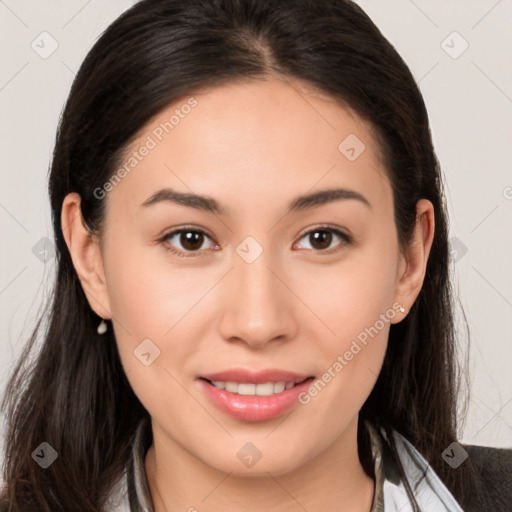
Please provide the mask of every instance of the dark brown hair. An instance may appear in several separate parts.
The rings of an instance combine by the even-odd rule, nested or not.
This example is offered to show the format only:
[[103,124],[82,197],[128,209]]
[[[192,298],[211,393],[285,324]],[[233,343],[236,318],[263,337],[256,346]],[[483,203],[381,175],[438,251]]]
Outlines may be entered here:
[[[475,484],[469,463],[453,470],[441,458],[442,451],[457,438],[457,408],[458,380],[452,292],[449,277],[448,229],[441,174],[432,143],[427,112],[419,90],[406,64],[361,8],[347,0],[143,0],[125,12],[106,29],[86,57],[74,81],[59,123],[49,178],[49,188],[57,253],[57,273],[48,312],[39,319],[24,353],[12,375],[3,404],[7,420],[7,428],[2,509],[14,512],[98,511],[129,459],[134,429],[147,412],[135,396],[124,374],[112,329],[100,337],[96,331],[99,319],[89,306],[76,273],[61,231],[61,207],[66,194],[76,191],[81,197],[82,216],[90,230],[101,234],[105,202],[93,193],[114,174],[123,152],[149,120],[175,100],[212,86],[273,75],[308,83],[343,104],[351,107],[375,129],[393,192],[395,221],[400,244],[408,244],[416,220],[416,202],[423,197],[434,203],[435,233],[422,290],[403,322],[391,326],[388,349],[379,379],[360,413],[360,424],[366,419],[387,430],[396,429],[418,448],[463,507],[470,501]],[[42,471],[30,455],[43,440],[56,449],[60,457],[48,468]],[[366,471],[372,471],[366,436],[359,430],[360,457]],[[35,354],[38,337],[42,343]]]

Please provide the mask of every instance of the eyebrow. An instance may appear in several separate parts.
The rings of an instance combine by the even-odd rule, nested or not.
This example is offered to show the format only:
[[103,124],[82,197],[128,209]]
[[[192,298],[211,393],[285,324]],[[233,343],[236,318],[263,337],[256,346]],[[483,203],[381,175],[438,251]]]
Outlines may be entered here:
[[[141,204],[142,207],[146,207],[160,203],[170,202],[215,214],[223,215],[227,215],[227,210],[211,197],[198,195],[193,193],[182,193],[170,188],[165,188],[156,192]],[[371,209],[371,205],[367,199],[361,194],[353,190],[342,188],[337,188],[333,189],[325,189],[309,194],[300,196],[292,200],[289,205],[290,212],[302,211],[310,209],[336,201],[341,200],[357,200]]]

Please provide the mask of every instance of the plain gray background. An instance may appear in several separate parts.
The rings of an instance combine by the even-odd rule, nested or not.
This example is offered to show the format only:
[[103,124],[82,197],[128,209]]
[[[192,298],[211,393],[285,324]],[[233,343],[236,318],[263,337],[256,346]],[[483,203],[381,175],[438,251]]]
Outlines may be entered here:
[[[435,0],[358,0],[360,4],[406,61],[419,84],[428,108],[435,147],[445,177],[450,218],[451,245],[457,260],[453,265],[455,289],[465,310],[471,333],[471,398],[467,422],[461,434],[464,442],[494,446],[512,446],[512,232],[511,227],[512,207],[512,3],[508,0]],[[6,379],[34,325],[39,307],[49,292],[54,274],[54,260],[51,256],[52,227],[46,187],[46,179],[58,120],[74,76],[87,52],[105,27],[134,1],[0,0],[0,39],[2,51],[0,71],[0,138],[2,146],[2,186],[0,190],[0,221],[2,232],[0,290],[1,339],[0,386],[3,395]],[[46,263],[38,255],[47,237]]]

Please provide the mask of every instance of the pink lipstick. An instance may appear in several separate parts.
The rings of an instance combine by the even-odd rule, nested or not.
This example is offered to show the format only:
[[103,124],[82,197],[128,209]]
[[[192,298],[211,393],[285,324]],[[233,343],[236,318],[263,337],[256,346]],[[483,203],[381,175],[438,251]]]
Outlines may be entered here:
[[313,380],[313,376],[283,370],[269,369],[255,372],[241,368],[236,368],[214,373],[202,375],[197,379],[203,391],[212,403],[223,412],[243,421],[262,421],[276,418],[290,409],[298,400],[299,394],[307,389]]

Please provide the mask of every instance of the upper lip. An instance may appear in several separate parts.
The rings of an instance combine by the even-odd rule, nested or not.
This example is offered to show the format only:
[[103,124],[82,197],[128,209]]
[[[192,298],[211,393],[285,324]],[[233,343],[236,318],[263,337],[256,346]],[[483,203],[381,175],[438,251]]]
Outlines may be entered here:
[[258,371],[254,371],[242,368],[233,368],[214,373],[200,375],[201,378],[211,381],[216,381],[242,383],[250,383],[259,384],[271,382],[292,382],[298,383],[312,376],[305,374],[301,374],[291,371],[276,369],[266,369]]

